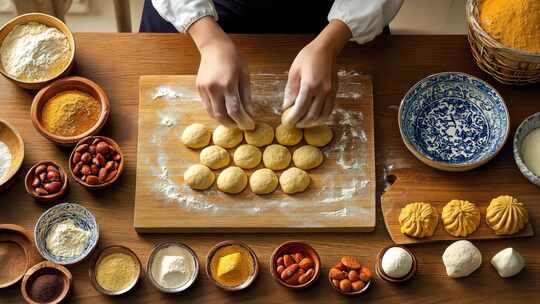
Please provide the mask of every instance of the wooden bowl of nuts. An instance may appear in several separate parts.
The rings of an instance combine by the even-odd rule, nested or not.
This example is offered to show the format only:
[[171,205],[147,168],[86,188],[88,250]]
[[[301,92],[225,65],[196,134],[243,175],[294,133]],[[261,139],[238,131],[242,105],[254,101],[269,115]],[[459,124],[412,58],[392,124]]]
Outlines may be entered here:
[[314,283],[318,278],[322,267],[319,255],[310,245],[303,241],[289,241],[280,245],[273,253],[270,260],[270,265],[271,273],[275,280],[284,286],[293,289],[302,289],[307,287]]
[[28,194],[38,201],[48,203],[52,202],[64,196],[68,190],[68,179],[66,173],[62,167],[53,161],[44,161],[36,163],[34,166],[33,165],[26,175],[25,180],[25,187]]
[[367,291],[371,284],[372,277],[372,273],[370,269],[360,263],[360,261],[354,257],[350,256],[344,256],[337,264],[330,269],[328,277],[330,285],[341,294],[348,295],[358,295]]
[[106,187],[115,182],[123,171],[124,163],[124,156],[118,144],[113,140],[109,138],[101,136],[91,136],[83,139],[77,144],[71,154],[69,161],[69,170],[73,178],[80,184],[90,189],[98,189]]

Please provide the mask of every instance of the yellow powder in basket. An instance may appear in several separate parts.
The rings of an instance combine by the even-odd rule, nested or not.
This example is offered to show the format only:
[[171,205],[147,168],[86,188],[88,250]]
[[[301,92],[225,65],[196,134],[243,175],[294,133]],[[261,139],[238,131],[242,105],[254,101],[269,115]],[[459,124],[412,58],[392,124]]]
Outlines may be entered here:
[[88,94],[77,90],[71,90],[62,92],[56,95],[47,101],[42,108],[41,119],[46,130],[60,136],[75,136],[83,133],[96,124],[101,113],[101,105],[95,98]]
[[130,255],[122,253],[112,253],[101,259],[96,268],[96,281],[101,287],[109,291],[116,292],[127,288],[137,279],[138,265]]
[[480,13],[480,24],[485,31],[495,39],[508,47],[534,53],[540,53],[540,0],[485,0],[481,2]]
[[235,245],[230,245],[219,248],[211,258],[211,274],[214,279],[222,285],[232,287],[240,285],[246,281],[254,273],[254,262],[252,257],[248,250],[241,246]]

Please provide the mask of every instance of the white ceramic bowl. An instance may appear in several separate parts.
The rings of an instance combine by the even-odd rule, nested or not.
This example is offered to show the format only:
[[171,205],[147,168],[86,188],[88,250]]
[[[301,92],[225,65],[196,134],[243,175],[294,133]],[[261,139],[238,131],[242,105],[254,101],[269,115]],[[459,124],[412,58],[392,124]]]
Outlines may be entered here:
[[521,149],[522,143],[525,138],[532,130],[540,128],[540,112],[537,112],[524,120],[520,125],[516,131],[514,136],[513,147],[513,152],[515,161],[519,169],[524,176],[532,183],[540,187],[540,177],[532,172],[526,165],[522,159],[521,154]]

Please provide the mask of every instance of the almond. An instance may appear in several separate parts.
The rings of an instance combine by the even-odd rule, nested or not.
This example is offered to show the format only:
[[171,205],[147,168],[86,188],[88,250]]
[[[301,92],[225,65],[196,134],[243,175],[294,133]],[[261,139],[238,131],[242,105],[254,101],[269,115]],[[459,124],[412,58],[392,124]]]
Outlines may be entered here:
[[288,267],[293,264],[295,263],[293,258],[289,255],[284,255],[283,258],[284,264],[287,268]]
[[298,269],[298,264],[293,264],[289,266],[281,273],[281,279],[285,281],[291,277]]
[[313,261],[309,258],[305,257],[307,258],[303,258],[299,263],[299,267],[305,270],[309,269],[313,267]]

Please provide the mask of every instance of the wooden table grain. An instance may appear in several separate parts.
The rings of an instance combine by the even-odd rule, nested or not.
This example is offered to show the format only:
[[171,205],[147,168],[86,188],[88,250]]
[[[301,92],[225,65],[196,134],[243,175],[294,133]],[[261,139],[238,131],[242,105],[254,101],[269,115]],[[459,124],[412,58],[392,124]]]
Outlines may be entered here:
[[[327,285],[326,273],[341,255],[355,255],[373,269],[378,249],[391,243],[378,209],[377,228],[373,233],[234,234],[138,235],[133,228],[133,209],[136,163],[138,83],[140,75],[197,73],[199,55],[189,38],[179,34],[122,34],[82,33],[75,35],[77,45],[75,74],[87,77],[102,85],[109,95],[112,107],[112,115],[102,134],[116,139],[126,154],[126,170],[113,188],[91,193],[70,180],[71,190],[65,200],[81,202],[94,213],[101,228],[100,246],[118,243],[132,248],[145,264],[151,248],[158,242],[174,240],[185,242],[195,250],[203,263],[210,246],[225,239],[243,240],[256,251],[262,266],[259,278],[247,291],[233,294],[218,290],[202,273],[193,288],[181,294],[165,295],[160,293],[144,279],[131,294],[113,299],[98,294],[89,283],[87,262],[69,267],[74,276],[73,303],[169,303],[177,302],[200,303],[332,303],[357,301],[393,303],[454,302],[458,303],[531,301],[540,294],[540,243],[538,238],[476,242],[483,254],[483,266],[470,277],[458,280],[447,278],[440,256],[448,243],[425,244],[412,247],[419,260],[417,277],[406,285],[395,286],[378,279],[368,293],[357,299],[344,298]],[[387,36],[363,46],[350,44],[339,57],[338,66],[342,70],[365,72],[372,75],[374,84],[377,190],[379,197],[385,187],[384,173],[391,168],[416,168],[420,170],[431,170],[414,158],[402,144],[397,125],[397,110],[401,98],[412,85],[425,76],[442,71],[459,71],[478,76],[495,86],[507,101],[512,119],[512,133],[525,117],[540,110],[540,86],[514,87],[500,85],[477,68],[470,53],[465,36]],[[0,223],[16,223],[31,230],[39,215],[50,206],[35,202],[24,192],[23,175],[37,160],[54,159],[67,167],[68,150],[55,146],[39,135],[31,124],[29,112],[33,93],[19,88],[2,77],[0,81],[0,118],[8,120],[21,132],[26,144],[26,159],[15,184],[8,190],[0,194]],[[322,276],[314,286],[301,292],[287,290],[272,279],[268,267],[268,261],[272,251],[279,243],[292,239],[306,239],[320,253],[324,267]],[[312,37],[289,35],[235,35],[233,39],[247,58],[252,73],[285,73],[296,54]],[[499,278],[488,262],[495,252],[510,246],[516,248],[527,260],[527,268],[519,276],[506,280]],[[481,170],[488,170],[491,166],[512,166],[511,145],[507,144],[499,157]],[[0,303],[21,303],[18,286],[0,290]],[[538,227],[540,214],[531,213],[531,221]]]

